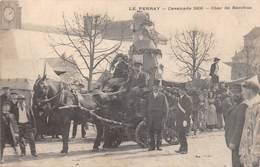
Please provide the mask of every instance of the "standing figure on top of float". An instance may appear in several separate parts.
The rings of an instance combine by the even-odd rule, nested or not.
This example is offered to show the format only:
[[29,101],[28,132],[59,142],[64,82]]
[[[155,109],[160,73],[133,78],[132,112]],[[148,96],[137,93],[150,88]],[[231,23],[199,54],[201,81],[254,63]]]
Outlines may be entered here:
[[218,71],[219,73],[219,67],[218,62],[219,64],[220,59],[215,57],[214,60],[214,61],[210,68],[210,74],[209,74],[211,77],[211,82],[212,86],[211,84],[211,89],[217,90],[216,89],[218,88],[219,78]]

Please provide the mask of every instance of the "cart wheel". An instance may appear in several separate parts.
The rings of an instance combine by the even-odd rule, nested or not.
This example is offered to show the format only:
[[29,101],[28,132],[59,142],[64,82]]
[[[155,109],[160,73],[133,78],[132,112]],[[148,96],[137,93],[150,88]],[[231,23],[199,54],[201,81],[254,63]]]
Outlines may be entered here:
[[105,133],[107,133],[106,135],[106,139],[105,139],[103,147],[106,148],[115,148],[119,146],[122,142],[122,137],[120,133],[121,132],[115,129],[110,129],[110,130]]
[[135,140],[137,143],[138,144],[142,147],[144,148],[148,147],[149,141],[147,126],[146,126],[144,121],[141,121],[137,126],[135,132]]
[[121,139],[120,134],[115,134],[115,135],[112,140],[111,143],[111,147],[114,148],[118,147],[122,142],[122,137]]
[[178,137],[176,132],[173,130],[165,130],[163,136],[164,139],[168,144],[173,145],[178,145],[179,143]]

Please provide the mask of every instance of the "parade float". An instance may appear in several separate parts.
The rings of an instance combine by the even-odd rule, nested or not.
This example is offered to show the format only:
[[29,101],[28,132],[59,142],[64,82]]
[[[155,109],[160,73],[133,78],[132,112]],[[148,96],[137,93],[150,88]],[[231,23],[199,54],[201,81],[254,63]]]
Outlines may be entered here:
[[[159,80],[162,87],[163,82],[163,64],[161,64],[162,53],[157,44],[167,44],[167,38],[157,32],[153,23],[148,13],[141,12],[139,11],[134,14],[131,28],[133,32],[132,43],[129,49],[128,55],[118,54],[111,63],[111,69],[115,68],[114,65],[118,63],[119,59],[124,65],[122,69],[123,76],[129,76],[122,78],[118,78],[115,70],[114,74],[107,75],[108,77],[103,77],[103,81],[100,81],[103,88],[101,93],[99,93],[99,99],[108,105],[108,109],[106,118],[117,121],[122,123],[122,125],[108,126],[105,133],[106,138],[110,140],[108,146],[115,147],[119,146],[122,141],[134,141],[143,147],[147,147],[149,142],[148,131],[147,126],[144,121],[145,113],[145,105],[146,97],[151,90],[155,80]],[[136,63],[142,64],[142,68],[148,79],[148,83],[146,87],[132,94],[131,88],[126,90],[121,88],[128,82],[132,72]],[[170,122],[174,122],[173,117],[174,114],[170,113],[166,119],[163,134],[164,140],[170,144],[177,144],[178,140],[174,125]],[[174,98],[174,92],[165,89],[164,92],[167,93],[167,98]],[[136,101],[131,105],[126,104],[130,101]],[[134,95],[135,96],[129,96],[129,94]],[[174,103],[175,100],[170,100]],[[125,71],[126,67],[128,70]],[[174,109],[170,110],[173,112]]]

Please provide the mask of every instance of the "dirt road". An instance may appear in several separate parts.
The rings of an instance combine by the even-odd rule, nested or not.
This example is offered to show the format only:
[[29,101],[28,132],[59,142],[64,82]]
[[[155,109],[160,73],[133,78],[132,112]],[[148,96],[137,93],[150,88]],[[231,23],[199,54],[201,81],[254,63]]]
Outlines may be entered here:
[[34,159],[29,155],[23,158],[15,157],[11,148],[7,148],[5,151],[5,163],[0,166],[23,167],[96,167],[222,167],[231,165],[230,151],[226,148],[224,138],[224,132],[211,132],[200,134],[195,137],[192,136],[188,138],[189,146],[189,153],[186,155],[180,155],[175,153],[179,146],[170,146],[164,143],[162,151],[153,151],[149,152],[145,149],[141,148],[133,142],[124,142],[118,149],[104,150],[101,152],[90,152],[93,144],[93,138],[83,139],[78,138],[71,140],[69,153],[66,155],[62,155],[58,152],[61,150],[61,142],[57,140],[47,139],[46,141],[37,143],[37,150],[39,157]]

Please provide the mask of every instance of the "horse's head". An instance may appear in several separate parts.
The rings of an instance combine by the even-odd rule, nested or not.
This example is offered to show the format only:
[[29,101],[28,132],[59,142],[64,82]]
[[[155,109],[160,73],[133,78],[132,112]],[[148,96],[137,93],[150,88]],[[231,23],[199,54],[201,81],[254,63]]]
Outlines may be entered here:
[[47,96],[48,90],[48,86],[46,76],[45,74],[43,77],[39,77],[35,82],[33,89],[35,94],[39,96]]

